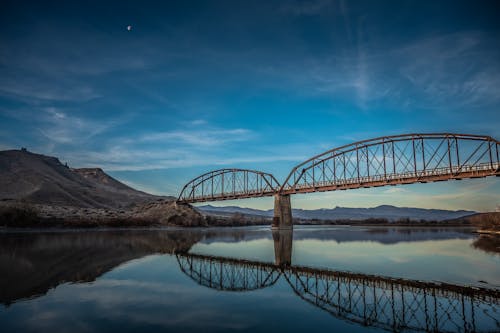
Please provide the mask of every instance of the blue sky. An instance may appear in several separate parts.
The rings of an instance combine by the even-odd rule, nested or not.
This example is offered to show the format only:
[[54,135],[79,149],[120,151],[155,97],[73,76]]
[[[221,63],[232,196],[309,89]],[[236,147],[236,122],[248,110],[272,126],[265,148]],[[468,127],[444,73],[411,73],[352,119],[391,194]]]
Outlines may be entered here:
[[[254,168],[273,173],[281,181],[292,167],[311,156],[331,148],[359,140],[386,135],[413,132],[452,132],[485,134],[500,139],[500,34],[499,5],[492,1],[436,1],[422,3],[418,1],[318,1],[169,1],[161,4],[155,1],[65,1],[57,2],[1,1],[0,17],[0,149],[26,147],[33,151],[56,156],[73,167],[99,167],[128,184],[153,193],[176,195],[185,182],[208,170],[224,167]],[[294,207],[311,208],[342,206],[367,207],[383,204],[432,208],[494,210],[500,203],[500,182],[498,178],[416,185],[294,196]],[[229,203],[258,208],[272,208],[272,198]]]

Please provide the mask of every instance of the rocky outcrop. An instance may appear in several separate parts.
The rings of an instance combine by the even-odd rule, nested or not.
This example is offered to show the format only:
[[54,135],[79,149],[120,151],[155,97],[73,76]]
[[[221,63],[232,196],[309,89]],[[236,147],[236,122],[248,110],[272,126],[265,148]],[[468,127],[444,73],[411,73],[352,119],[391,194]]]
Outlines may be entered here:
[[468,216],[460,219],[452,220],[453,221],[464,222],[469,223],[484,232],[489,232],[493,234],[500,232],[500,212],[488,212],[486,213],[479,213]]
[[160,197],[136,190],[111,177],[99,168],[87,168],[75,169],[62,164],[57,158],[29,152],[24,150],[0,151],[0,225],[5,226],[31,227],[60,226],[81,227],[104,226],[205,226],[206,222],[203,216],[188,205],[177,205],[172,197]]
[[140,206],[134,216],[136,218],[155,221],[159,224],[164,225],[187,226],[207,226],[207,223],[204,217],[197,211],[193,209],[190,205],[184,204],[179,204],[175,202],[163,201],[159,201]]
[[10,150],[8,151],[0,151],[0,200],[22,201],[27,203],[60,206],[66,206],[90,208],[118,208],[129,207],[160,198],[160,197],[138,191],[122,183],[108,175],[101,169],[73,169],[63,164],[55,157],[32,153],[25,150]]

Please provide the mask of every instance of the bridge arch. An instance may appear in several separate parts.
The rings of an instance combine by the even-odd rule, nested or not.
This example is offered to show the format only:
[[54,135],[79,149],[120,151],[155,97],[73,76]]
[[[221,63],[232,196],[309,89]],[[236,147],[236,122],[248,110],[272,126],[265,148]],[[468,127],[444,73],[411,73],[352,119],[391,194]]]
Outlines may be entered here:
[[177,254],[176,257],[181,271],[188,276],[194,281],[200,285],[213,289],[224,291],[242,292],[266,288],[275,284],[281,276],[281,272],[278,267],[272,265],[260,264],[256,264],[252,262],[246,262],[242,260],[228,258],[214,257],[192,254]]
[[208,172],[189,181],[183,188],[178,198],[179,202],[193,203],[200,202],[237,199],[256,197],[273,196],[280,187],[280,184],[272,174],[254,170],[233,168],[231,169],[221,169]]
[[372,187],[454,179],[473,178],[500,175],[500,161],[499,156],[500,142],[488,136],[446,133],[430,133],[426,134],[408,134],[380,137],[353,143],[329,150],[321,154],[317,155],[294,167],[279,190],[281,195],[300,193],[351,189],[363,187]]

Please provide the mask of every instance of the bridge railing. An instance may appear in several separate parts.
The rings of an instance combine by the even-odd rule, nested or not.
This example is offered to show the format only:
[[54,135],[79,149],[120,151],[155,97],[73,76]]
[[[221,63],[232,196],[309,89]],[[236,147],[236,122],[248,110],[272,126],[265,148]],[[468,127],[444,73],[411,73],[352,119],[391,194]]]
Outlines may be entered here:
[[389,185],[455,179],[481,177],[500,174],[499,165],[499,142],[488,136],[467,135],[446,133],[442,134],[412,134],[379,138],[362,141],[333,149],[310,159],[296,166],[292,170],[280,189],[280,193],[286,194]]
[[192,203],[199,202],[223,200],[254,197],[271,196],[279,189],[280,185],[273,175],[259,171],[244,169],[220,169],[211,171],[193,179],[184,186],[179,196],[178,201]]
[[[482,163],[478,165],[471,165],[463,166],[462,168],[455,166],[450,169],[449,167],[443,167],[430,170],[425,170],[418,172],[408,172],[396,174],[385,175],[381,174],[372,176],[368,176],[344,179],[338,179],[327,181],[319,181],[314,183],[306,183],[295,185],[295,190],[306,189],[311,189],[312,191],[324,190],[333,190],[329,186],[336,186],[342,190],[344,186],[353,185],[358,185],[361,187],[366,184],[370,187],[376,187],[376,182],[381,184],[377,186],[381,186],[392,184],[400,184],[407,180],[411,180],[411,183],[420,182],[426,183],[431,178],[438,176],[447,176],[451,179],[471,178],[488,176],[493,172],[497,172],[500,167],[500,163]],[[441,181],[448,180],[439,178],[434,181]],[[283,193],[287,193],[286,188]]]
[[243,169],[223,169],[211,171],[192,180],[184,186],[177,201],[189,203],[271,196],[275,194],[289,194],[352,189],[356,188],[438,181],[500,175],[500,142],[488,136],[446,133],[431,133],[429,134],[409,134],[383,137],[361,141],[335,148],[313,157],[294,167],[282,185],[271,174],[259,171]]

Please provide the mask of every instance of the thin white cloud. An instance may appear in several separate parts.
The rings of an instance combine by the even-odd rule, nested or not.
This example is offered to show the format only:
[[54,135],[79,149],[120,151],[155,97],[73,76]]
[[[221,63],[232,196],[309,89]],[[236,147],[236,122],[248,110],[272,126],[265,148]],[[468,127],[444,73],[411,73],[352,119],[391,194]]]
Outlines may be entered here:
[[403,194],[408,193],[408,190],[403,187],[399,187],[395,186],[396,187],[390,187],[384,190],[383,193],[386,194]]
[[[61,151],[60,156],[74,167],[94,167],[98,166],[109,171],[132,171],[166,169],[200,166],[236,166],[244,164],[276,162],[277,161],[297,161],[306,157],[300,154],[304,147],[300,146],[291,153],[287,151],[282,153],[280,148],[273,149],[269,148],[249,151],[245,148],[247,142],[259,139],[259,135],[252,130],[241,128],[214,128],[207,123],[205,126],[186,126],[182,129],[144,134],[131,134],[125,137],[115,137],[109,138],[101,145],[86,151],[78,149]],[[57,143],[79,143],[84,139],[89,138],[107,130],[112,124],[97,124],[93,121],[72,117],[58,109],[48,109],[46,113],[48,126],[43,130],[49,139],[48,131],[52,134],[51,140]],[[232,155],[227,155],[230,150]]]
[[[355,102],[360,109],[370,109],[374,102],[380,102],[384,105],[392,105],[403,111],[411,110],[415,108],[440,109],[448,110],[461,107],[479,107],[498,103],[500,95],[495,87],[500,86],[500,65],[498,49],[490,47],[495,43],[487,34],[471,31],[440,35],[417,39],[398,46],[384,45],[382,39],[378,39],[374,36],[367,36],[359,26],[355,47],[350,53],[345,54],[339,53],[329,58],[304,59],[302,64],[283,64],[306,69],[298,76],[294,76],[294,71],[283,69],[274,71],[275,74],[284,73],[291,73],[288,82],[295,84],[300,91],[329,96],[333,98],[347,98]],[[371,39],[376,41],[380,40],[380,45],[372,41],[368,43]]]
[[[459,103],[466,106],[484,105],[500,99],[499,92],[493,88],[500,83],[500,65],[498,61],[490,61],[499,54],[497,50],[490,50],[481,48],[488,44],[488,38],[476,32],[466,32],[432,37],[417,41],[394,51],[394,55],[403,60],[399,68],[401,75],[405,78],[425,96],[432,97],[436,104],[451,102],[453,106]],[[432,104],[430,100],[426,102]]]
[[187,123],[187,124],[195,126],[206,125],[207,123],[207,121],[203,119],[196,119],[192,120],[188,122]]
[[107,130],[117,124],[117,121],[96,121],[70,115],[60,109],[52,107],[45,108],[41,114],[41,123],[39,130],[49,141],[58,144],[65,143],[78,145]]
[[250,139],[254,134],[253,132],[247,129],[238,128],[236,129],[212,130],[196,130],[159,132],[148,134],[138,138],[139,141],[144,142],[154,142],[158,143],[165,142],[171,142],[184,143],[192,145],[212,146],[219,145],[230,142],[243,141]]
[[50,80],[45,80],[30,78],[11,78],[4,76],[0,80],[0,95],[17,98],[22,100],[30,104],[38,104],[37,100],[52,101],[62,101],[83,102],[98,98],[101,95],[95,91],[92,87],[83,84],[72,82],[54,82]]
[[166,149],[162,151],[146,152],[139,149],[128,149],[114,147],[102,152],[76,153],[69,153],[63,154],[65,160],[78,167],[94,167],[98,166],[108,171],[137,171],[178,168],[202,166],[230,166],[234,167],[248,164],[278,162],[281,161],[292,161],[296,162],[302,156],[288,155],[257,155],[239,156],[227,158],[220,153],[214,154],[181,150]]

